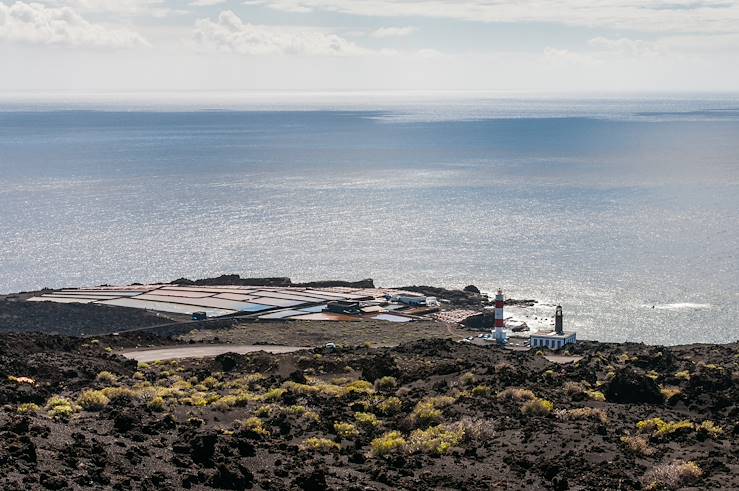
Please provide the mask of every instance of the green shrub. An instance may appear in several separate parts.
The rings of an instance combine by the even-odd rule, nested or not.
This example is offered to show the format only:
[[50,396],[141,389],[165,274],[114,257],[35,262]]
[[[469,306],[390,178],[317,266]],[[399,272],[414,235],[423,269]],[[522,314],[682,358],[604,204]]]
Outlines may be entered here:
[[666,422],[660,418],[653,418],[637,422],[637,429],[643,432],[651,432],[654,437],[661,438],[669,436],[676,433],[692,431],[696,426],[691,422],[686,420],[675,422]]
[[96,381],[113,384],[117,382],[118,378],[116,375],[109,371],[102,371],[96,375]]
[[485,385],[478,385],[471,390],[472,395],[477,396],[487,396],[491,394],[492,390],[489,386]]
[[468,372],[467,372],[460,377],[460,382],[462,385],[469,386],[473,385],[476,381],[476,377],[474,373]]
[[707,420],[702,423],[696,427],[697,431],[705,434],[713,438],[717,438],[722,435],[724,431],[722,427],[717,425],[713,421]]
[[131,389],[124,387],[104,387],[101,391],[106,397],[112,401],[119,399],[134,399],[138,397],[138,393],[135,392]]
[[102,391],[96,390],[85,390],[79,397],[77,402],[84,410],[91,411],[99,411],[109,404],[110,400]]
[[453,397],[447,396],[437,396],[423,399],[419,401],[410,416],[411,420],[416,424],[424,424],[426,425],[440,422],[443,415],[442,411],[438,408],[443,408],[452,404],[457,400]]
[[383,414],[390,415],[395,414],[401,411],[403,405],[401,400],[397,397],[389,397],[385,399],[380,401],[376,406],[379,412]]
[[159,412],[164,410],[165,406],[165,401],[162,397],[158,397],[158,396],[153,398],[149,401],[147,405],[150,410]]
[[281,399],[287,390],[283,388],[274,388],[262,395],[262,400],[269,401],[277,401]]
[[49,416],[53,418],[68,419],[70,416],[78,411],[78,407],[72,404],[72,402],[65,398],[58,396],[53,396],[47,401],[46,406]]
[[307,439],[302,443],[301,448],[305,450],[309,450],[321,452],[331,452],[339,450],[340,448],[339,444],[338,444],[332,440],[325,438],[313,437]]
[[337,435],[343,438],[348,439],[353,439],[359,436],[359,432],[354,424],[348,423],[344,423],[340,422],[338,423],[334,423],[334,429]]
[[265,426],[263,421],[257,417],[251,417],[242,422],[242,428],[262,436],[267,436],[270,434],[268,430]]
[[406,441],[399,431],[392,431],[372,440],[371,445],[371,451],[373,455],[379,457],[401,452],[405,447]]
[[675,378],[685,381],[689,381],[691,377],[689,371],[685,370],[681,371],[679,371],[674,374]]
[[602,392],[593,390],[587,390],[586,393],[589,399],[602,402],[606,400],[605,396]]
[[19,405],[17,409],[17,414],[35,414],[39,412],[40,408],[37,404],[31,403],[24,403]]
[[553,409],[553,403],[547,400],[538,398],[534,398],[525,402],[521,407],[522,414],[533,415],[545,415],[550,414]]
[[407,443],[407,449],[411,452],[418,452],[436,455],[442,455],[447,453],[454,447],[458,446],[462,441],[465,435],[464,430],[458,426],[444,425],[438,425],[425,430],[417,429],[412,432]]
[[355,419],[360,426],[369,427],[375,428],[380,426],[381,422],[375,415],[371,413],[362,412],[355,413]]
[[389,376],[385,376],[380,378],[375,381],[375,386],[379,389],[387,389],[396,387],[397,381],[395,377]]

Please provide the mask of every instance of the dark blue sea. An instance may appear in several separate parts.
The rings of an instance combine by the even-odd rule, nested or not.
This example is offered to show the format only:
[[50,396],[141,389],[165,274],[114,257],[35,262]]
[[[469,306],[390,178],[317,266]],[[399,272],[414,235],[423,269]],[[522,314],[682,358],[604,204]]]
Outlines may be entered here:
[[271,98],[234,97],[170,100],[95,97],[90,99],[0,98],[0,292],[57,287],[156,281],[236,272],[246,276],[290,276],[294,280],[374,278],[380,286],[419,284],[461,287],[471,283],[487,291],[502,287],[510,297],[538,299],[543,305],[529,312],[530,318],[551,316],[552,305],[563,304],[567,323],[582,338],[653,343],[728,342],[739,338],[739,97],[725,95],[615,98],[502,97],[479,94],[412,97],[397,95]]

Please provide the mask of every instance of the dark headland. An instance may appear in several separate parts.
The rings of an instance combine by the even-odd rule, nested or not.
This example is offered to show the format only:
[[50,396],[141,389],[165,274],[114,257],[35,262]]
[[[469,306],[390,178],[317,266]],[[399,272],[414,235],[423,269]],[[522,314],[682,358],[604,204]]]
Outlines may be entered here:
[[[86,304],[24,301],[39,292],[0,296],[0,489],[261,489],[265,490],[526,489],[739,489],[739,344],[660,346],[582,341],[555,354],[545,348],[522,351],[458,342],[475,331],[441,322],[421,321],[400,325],[389,322],[259,322],[229,318],[198,324],[135,309]],[[213,344],[307,346],[305,350],[281,354],[258,352],[140,363],[121,354],[145,348]],[[491,303],[475,289],[450,290],[428,287],[403,288],[445,300],[456,308],[475,310]],[[298,286],[286,278],[245,279],[232,275],[209,280],[175,280],[180,285]],[[373,288],[371,280],[359,282],[316,282],[299,286]]]

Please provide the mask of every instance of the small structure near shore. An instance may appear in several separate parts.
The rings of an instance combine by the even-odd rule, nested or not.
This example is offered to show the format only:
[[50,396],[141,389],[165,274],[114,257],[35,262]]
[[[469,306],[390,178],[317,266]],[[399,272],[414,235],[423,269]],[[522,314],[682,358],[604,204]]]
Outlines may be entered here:
[[530,347],[534,348],[539,347],[544,347],[555,350],[560,349],[566,345],[576,343],[576,332],[572,331],[564,331],[563,326],[563,315],[561,306],[557,306],[555,317],[555,330],[538,331],[530,336]]

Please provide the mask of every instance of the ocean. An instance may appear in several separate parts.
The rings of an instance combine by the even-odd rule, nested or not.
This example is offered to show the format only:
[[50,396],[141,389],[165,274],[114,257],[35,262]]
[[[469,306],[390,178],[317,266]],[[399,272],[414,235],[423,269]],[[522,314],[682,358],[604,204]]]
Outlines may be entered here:
[[739,332],[739,95],[720,95],[563,97],[474,93],[278,94],[180,94],[57,96],[29,94],[0,96],[0,292],[207,277],[236,272],[244,276],[290,276],[294,281],[373,278],[381,286],[423,284],[460,288],[471,283],[488,292],[501,287],[509,297],[538,299],[541,305],[529,311],[530,318],[550,318],[555,304],[563,305],[566,325],[584,339],[672,344],[737,341]]

